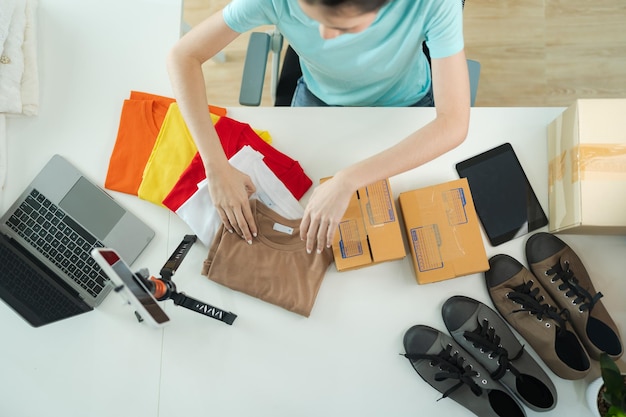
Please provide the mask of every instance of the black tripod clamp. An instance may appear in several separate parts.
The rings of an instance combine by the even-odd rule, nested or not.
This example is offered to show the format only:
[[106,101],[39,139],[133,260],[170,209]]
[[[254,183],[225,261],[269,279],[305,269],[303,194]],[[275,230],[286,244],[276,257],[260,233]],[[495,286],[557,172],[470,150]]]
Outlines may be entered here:
[[147,279],[147,287],[152,293],[158,301],[172,299],[175,305],[184,307],[188,309],[231,325],[238,316],[234,313],[225,311],[219,308],[195,299],[184,294],[176,291],[176,287],[172,280],[172,277],[182,262],[191,247],[198,238],[194,235],[185,235],[183,239],[160,271],[160,279],[153,276]]

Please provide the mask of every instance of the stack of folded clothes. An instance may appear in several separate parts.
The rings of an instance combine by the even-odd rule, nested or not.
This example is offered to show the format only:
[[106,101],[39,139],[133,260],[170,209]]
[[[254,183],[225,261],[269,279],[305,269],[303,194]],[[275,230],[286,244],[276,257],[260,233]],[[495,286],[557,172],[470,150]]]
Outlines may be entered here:
[[[105,181],[105,188],[116,191],[137,195],[143,179],[143,173],[153,151],[171,105],[176,101],[172,98],[131,90],[130,97],[123,102],[116,140],[110,159],[107,175]],[[214,106],[209,106],[209,110],[214,121],[226,115],[226,109]],[[170,117],[176,119],[176,113],[173,109]],[[169,142],[166,137],[165,142]]]
[[[174,99],[133,90],[123,104],[116,141],[111,155],[104,188],[135,195],[143,199],[168,208],[179,215],[205,245],[209,246],[217,233],[219,218],[210,214],[213,209],[206,183],[206,173],[196,147]],[[260,199],[286,217],[300,218],[303,213],[298,201],[311,186],[312,182],[297,162],[270,145],[271,139],[269,132],[254,129],[247,125],[226,116],[226,109],[216,106],[208,106],[225,154],[233,165],[250,176],[258,189],[266,191],[252,197]],[[290,195],[285,198],[285,189]]]
[[326,249],[321,256],[309,256],[299,236],[299,226],[304,210],[298,201],[312,185],[312,181],[305,173],[299,163],[270,145],[271,137],[268,132],[253,129],[249,125],[227,117],[225,109],[215,106],[208,107],[225,154],[232,166],[249,175],[256,189],[250,200],[259,231],[251,246],[239,236],[226,232],[209,193],[205,169],[195,144],[174,99],[147,93],[132,91],[129,99],[124,100],[117,137],[111,156],[105,184],[105,188],[135,195],[152,203],[169,208],[185,221],[200,241],[210,248],[202,273],[215,282],[304,316],[309,316],[325,273],[332,260],[332,251]]

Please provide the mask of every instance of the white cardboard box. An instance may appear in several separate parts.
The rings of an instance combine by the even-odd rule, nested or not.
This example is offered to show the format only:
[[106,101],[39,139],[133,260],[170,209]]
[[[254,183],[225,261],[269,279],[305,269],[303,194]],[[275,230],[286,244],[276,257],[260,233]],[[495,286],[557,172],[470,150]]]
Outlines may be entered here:
[[548,126],[549,190],[549,232],[597,234],[626,234],[626,99],[578,99]]

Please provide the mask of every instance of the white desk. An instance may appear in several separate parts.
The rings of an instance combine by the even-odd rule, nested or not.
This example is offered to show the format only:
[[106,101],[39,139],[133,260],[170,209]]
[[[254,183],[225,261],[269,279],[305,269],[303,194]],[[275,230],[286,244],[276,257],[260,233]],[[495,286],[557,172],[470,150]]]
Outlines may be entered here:
[[[471,296],[491,305],[481,274],[423,286],[415,284],[410,258],[339,274],[330,266],[309,319],[215,284],[198,274],[207,249],[197,242],[173,278],[180,291],[239,315],[232,327],[166,302],[165,307],[173,322],[166,329],[154,330],[138,324],[131,313],[113,294],[96,311],[34,330],[0,302],[0,321],[3,331],[0,346],[0,415],[15,417],[38,415],[168,417],[196,415],[237,416],[358,416],[472,415],[451,400],[436,401],[441,395],[422,381],[403,356],[402,335],[412,325],[422,323],[445,330],[440,314],[441,303],[456,293]],[[181,2],[170,0],[117,0],[113,1],[41,0],[40,17],[42,100],[39,118],[9,120],[10,164],[2,209],[8,205],[54,152],[65,155],[96,181],[103,182],[117,127],[121,103],[131,89],[169,95],[169,86],[163,63],[165,54],[178,35]],[[229,116],[271,132],[275,147],[298,160],[314,181],[377,151],[432,119],[433,109],[308,109],[232,108]],[[439,159],[391,180],[394,194],[456,178],[453,163],[505,141],[512,143],[542,204],[547,210],[547,171],[545,128],[562,108],[512,109],[474,108],[472,114],[470,133],[464,144]],[[626,293],[626,283],[621,275],[626,268],[626,239],[622,236],[562,236],[583,259],[622,333],[626,334],[626,307],[620,297]],[[188,230],[182,221],[165,210],[128,195],[112,193],[115,198],[140,215],[157,231],[157,236],[132,267],[148,267],[155,274]],[[583,396],[588,380],[565,381],[548,372],[557,387],[560,403],[551,415],[588,416]],[[523,261],[523,237],[495,248],[486,245],[489,256],[505,252]]]
[[[258,300],[231,291],[202,278],[197,272],[204,253],[198,246],[182,265],[177,277],[179,288],[240,315],[232,328],[177,309],[167,309],[174,322],[164,333],[160,411],[162,416],[188,415],[202,412],[230,416],[354,416],[472,415],[451,400],[435,401],[442,396],[425,383],[399,353],[403,353],[402,338],[405,331],[414,324],[426,324],[445,331],[440,311],[442,303],[450,296],[458,294],[470,296],[492,306],[481,274],[421,286],[416,284],[410,258],[338,274],[332,265],[324,280],[311,316],[305,319]],[[275,147],[297,159],[314,181],[332,174],[341,167],[379,150],[430,120],[434,114],[433,109],[347,109],[229,108],[232,117],[271,132]],[[543,206],[547,211],[546,125],[563,110],[559,108],[473,108],[469,136],[461,146],[438,159],[413,171],[391,179],[394,194],[458,178],[453,167],[456,162],[506,141],[512,143]],[[622,236],[562,236],[584,260],[597,286],[605,295],[603,301],[626,335],[626,308],[620,296],[626,293],[626,284],[620,273],[626,265],[626,239]],[[571,382],[561,379],[548,371],[558,389],[559,401],[553,415],[588,416],[583,395],[589,379]],[[525,264],[523,237],[494,248],[485,240],[488,256],[506,252]],[[186,229],[173,220],[169,246],[173,246]],[[527,410],[528,416],[541,415]]]
[[[0,200],[3,212],[53,154],[58,153],[67,157],[97,183],[103,184],[123,101],[132,89],[167,95],[171,94],[165,63],[165,53],[179,37],[182,0],[39,0],[38,17],[38,51],[40,86],[39,116],[32,118],[13,118],[6,120],[9,151],[7,181]],[[97,311],[34,330],[0,301],[0,415],[13,417],[52,416],[156,416],[158,412],[162,334],[135,324],[116,297],[109,297]],[[116,199],[144,218],[158,233],[148,250],[136,262],[156,266],[169,256],[167,241],[168,212],[127,195],[114,195]]]

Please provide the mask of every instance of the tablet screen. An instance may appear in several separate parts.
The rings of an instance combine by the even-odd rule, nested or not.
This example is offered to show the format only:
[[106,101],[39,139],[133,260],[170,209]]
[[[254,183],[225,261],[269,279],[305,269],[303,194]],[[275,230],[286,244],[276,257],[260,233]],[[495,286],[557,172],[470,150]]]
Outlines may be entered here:
[[456,169],[460,177],[467,178],[476,210],[490,243],[495,246],[535,230],[547,224],[548,220],[538,200],[512,147],[508,142],[461,162],[456,165]]

